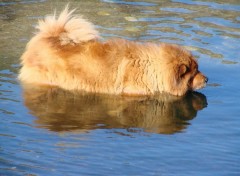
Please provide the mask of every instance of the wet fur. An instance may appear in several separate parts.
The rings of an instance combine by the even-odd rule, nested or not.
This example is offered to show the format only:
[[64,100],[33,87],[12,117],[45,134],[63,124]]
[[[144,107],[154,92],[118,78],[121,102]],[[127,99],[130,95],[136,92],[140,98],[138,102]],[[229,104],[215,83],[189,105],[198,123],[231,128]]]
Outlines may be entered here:
[[47,17],[42,21],[40,21],[37,27],[39,31],[29,42],[25,51],[21,58],[22,67],[20,71],[19,78],[23,83],[56,86],[69,90],[83,90],[89,92],[136,95],[146,95],[166,92],[170,94],[179,96],[184,95],[187,91],[201,88],[205,86],[206,78],[202,73],[198,71],[198,65],[192,54],[182,47],[177,45],[161,43],[160,44],[148,43],[141,43],[120,39],[114,39],[103,42],[99,40],[99,35],[92,24],[81,17],[72,15],[73,11],[69,11],[67,7],[57,19],[55,15]]

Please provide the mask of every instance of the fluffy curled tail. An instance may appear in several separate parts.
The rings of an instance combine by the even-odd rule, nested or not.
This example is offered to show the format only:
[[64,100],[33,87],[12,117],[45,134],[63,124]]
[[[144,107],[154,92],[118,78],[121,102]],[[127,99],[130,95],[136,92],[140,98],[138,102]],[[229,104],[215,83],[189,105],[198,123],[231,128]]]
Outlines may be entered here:
[[59,38],[61,45],[66,45],[70,44],[73,45],[77,44],[98,38],[99,38],[98,31],[95,30],[94,25],[86,20],[79,16],[73,15],[74,10],[69,11],[68,6],[66,6],[66,7],[60,14],[58,18],[56,17],[56,13],[53,14],[55,15],[45,17],[45,19],[40,21],[39,22],[36,28],[39,29],[39,35],[44,38],[50,38],[52,37]]

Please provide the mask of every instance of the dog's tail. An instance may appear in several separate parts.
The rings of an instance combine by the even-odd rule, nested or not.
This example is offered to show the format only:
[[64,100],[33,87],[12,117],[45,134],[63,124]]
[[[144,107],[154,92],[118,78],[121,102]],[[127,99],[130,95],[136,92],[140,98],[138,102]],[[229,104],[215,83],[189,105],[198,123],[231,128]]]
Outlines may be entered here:
[[70,44],[73,45],[85,42],[99,38],[98,32],[94,28],[93,24],[84,19],[80,16],[77,16],[73,15],[74,10],[69,11],[69,9],[67,5],[66,7],[60,14],[58,18],[56,17],[56,13],[53,14],[55,15],[45,17],[45,19],[40,21],[39,22],[36,28],[39,29],[39,35],[44,38],[58,38],[61,44],[62,45],[66,45]]

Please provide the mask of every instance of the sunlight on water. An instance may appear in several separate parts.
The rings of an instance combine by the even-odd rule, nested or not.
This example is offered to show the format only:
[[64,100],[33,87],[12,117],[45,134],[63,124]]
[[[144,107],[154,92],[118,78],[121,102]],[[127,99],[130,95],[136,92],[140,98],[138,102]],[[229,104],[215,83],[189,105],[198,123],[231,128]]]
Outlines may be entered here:
[[[240,131],[239,127],[240,71],[240,5],[238,0],[225,1],[221,0],[188,0],[184,1],[174,0],[166,0],[162,1],[152,0],[138,1],[130,0],[53,1],[43,0],[1,0],[0,5],[0,117],[0,175],[6,176],[19,175],[147,175],[240,175],[239,135]],[[93,22],[101,34],[102,40],[117,37],[143,42],[163,42],[180,44],[192,52],[198,59],[200,70],[208,76],[209,82],[206,88],[194,93],[190,93],[183,97],[177,97],[162,95],[147,97],[125,97],[108,95],[90,94],[79,92],[69,92],[54,88],[21,86],[16,78],[19,70],[19,59],[28,41],[33,35],[37,21],[55,10],[59,13],[68,2],[72,8],[77,8],[76,12]]]

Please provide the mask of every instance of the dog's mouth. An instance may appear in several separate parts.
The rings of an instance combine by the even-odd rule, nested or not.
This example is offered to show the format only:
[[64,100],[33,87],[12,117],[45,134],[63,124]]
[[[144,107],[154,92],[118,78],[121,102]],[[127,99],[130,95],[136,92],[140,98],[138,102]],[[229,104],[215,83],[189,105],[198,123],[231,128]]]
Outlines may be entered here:
[[198,90],[203,88],[206,87],[206,81],[205,83],[198,85],[194,87],[193,86],[193,90]]
[[194,90],[198,90],[203,88],[206,87],[208,80],[208,78],[203,75],[203,74],[199,72],[199,73],[190,79],[189,84],[190,89]]

